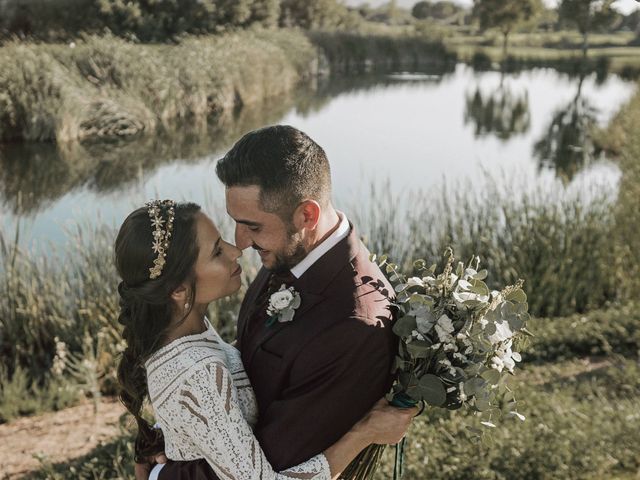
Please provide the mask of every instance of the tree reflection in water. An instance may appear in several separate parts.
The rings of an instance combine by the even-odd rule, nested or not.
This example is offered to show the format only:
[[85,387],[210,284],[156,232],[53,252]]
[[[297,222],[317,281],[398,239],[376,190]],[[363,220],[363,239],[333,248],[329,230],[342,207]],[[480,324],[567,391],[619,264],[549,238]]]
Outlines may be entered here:
[[543,136],[534,145],[533,152],[538,161],[539,169],[549,168],[554,169],[558,177],[565,183],[570,182],[577,173],[597,158],[597,150],[592,137],[592,133],[596,125],[596,117],[597,111],[590,103],[588,99],[582,96],[582,88],[585,77],[584,73],[579,78],[577,92],[573,100],[563,108],[557,110]]
[[138,182],[143,173],[148,175],[164,165],[175,162],[194,163],[201,161],[207,156],[223,150],[248,131],[278,120],[294,105],[294,98],[287,96],[244,109],[226,118],[218,118],[216,126],[206,124],[173,125],[153,134],[144,135],[132,140],[89,143],[70,142],[56,145],[44,143],[32,143],[0,145],[0,184],[2,193],[0,201],[8,210],[17,215],[32,214],[48,207],[50,203],[79,188],[86,188],[101,193],[111,192]]
[[[0,145],[0,203],[15,215],[32,214],[49,207],[52,202],[79,188],[86,188],[99,193],[112,192],[138,182],[142,175],[148,176],[163,165],[178,163],[196,163],[213,154],[222,153],[246,132],[279,121],[293,108],[304,117],[322,109],[333,99],[342,94],[388,88],[405,82],[386,75],[374,74],[355,77],[346,77],[304,86],[288,95],[270,99],[240,110],[227,117],[215,119],[215,127],[206,123],[169,126],[160,131],[124,141],[84,143],[73,142],[57,145],[42,143]],[[453,66],[426,71],[428,83],[437,83],[455,70]]]
[[478,86],[474,93],[466,95],[466,105],[464,117],[465,125],[471,123],[475,126],[475,137],[494,135],[505,142],[515,135],[525,134],[530,128],[530,117],[528,92],[516,93],[504,82],[504,73],[503,71],[499,87],[486,95]]

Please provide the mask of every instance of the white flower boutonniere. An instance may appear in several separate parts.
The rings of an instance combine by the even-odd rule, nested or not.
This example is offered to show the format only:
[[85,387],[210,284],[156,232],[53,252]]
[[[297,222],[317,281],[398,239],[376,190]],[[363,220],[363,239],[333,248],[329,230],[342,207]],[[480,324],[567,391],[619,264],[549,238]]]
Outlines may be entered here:
[[266,324],[269,327],[278,322],[283,323],[292,321],[296,310],[301,305],[301,299],[299,293],[292,287],[287,288],[285,284],[282,284],[279,290],[271,295],[267,309],[267,313],[269,317]]

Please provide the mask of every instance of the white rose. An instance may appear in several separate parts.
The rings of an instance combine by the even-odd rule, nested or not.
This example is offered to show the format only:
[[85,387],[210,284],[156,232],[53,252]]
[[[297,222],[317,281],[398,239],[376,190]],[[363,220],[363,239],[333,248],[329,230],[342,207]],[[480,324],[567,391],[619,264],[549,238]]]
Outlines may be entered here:
[[271,304],[273,308],[277,310],[281,310],[287,308],[291,303],[294,297],[292,292],[289,290],[283,290],[275,293],[271,296]]

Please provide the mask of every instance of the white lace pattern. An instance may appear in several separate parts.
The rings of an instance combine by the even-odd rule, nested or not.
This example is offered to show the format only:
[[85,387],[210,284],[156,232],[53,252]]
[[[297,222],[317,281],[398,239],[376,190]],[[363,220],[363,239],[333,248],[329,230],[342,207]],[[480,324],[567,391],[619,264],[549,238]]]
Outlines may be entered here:
[[257,419],[257,406],[255,397],[242,363],[239,351],[223,341],[207,320],[208,329],[203,333],[180,338],[159,350],[145,364],[152,407],[164,434],[166,455],[170,460],[184,461],[204,458],[222,480],[289,480],[293,479],[328,480],[332,477],[325,455],[320,454],[301,464],[280,472],[274,472],[252,431]]

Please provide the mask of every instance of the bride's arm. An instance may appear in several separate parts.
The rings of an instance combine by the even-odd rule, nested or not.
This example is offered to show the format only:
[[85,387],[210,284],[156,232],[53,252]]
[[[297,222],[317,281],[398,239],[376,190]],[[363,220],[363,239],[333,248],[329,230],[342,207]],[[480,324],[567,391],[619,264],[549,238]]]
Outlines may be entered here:
[[[409,424],[413,411],[403,411],[379,404],[349,432],[324,452],[296,466],[276,473],[269,463],[261,447],[243,416],[237,403],[235,391],[230,374],[224,364],[216,361],[201,365],[178,390],[175,417],[176,427],[193,442],[199,452],[222,480],[231,479],[238,480],[243,479],[288,480],[302,477],[315,480],[335,479],[361,450],[372,443],[396,443],[401,438]],[[309,428],[313,430],[313,419],[309,419]]]

